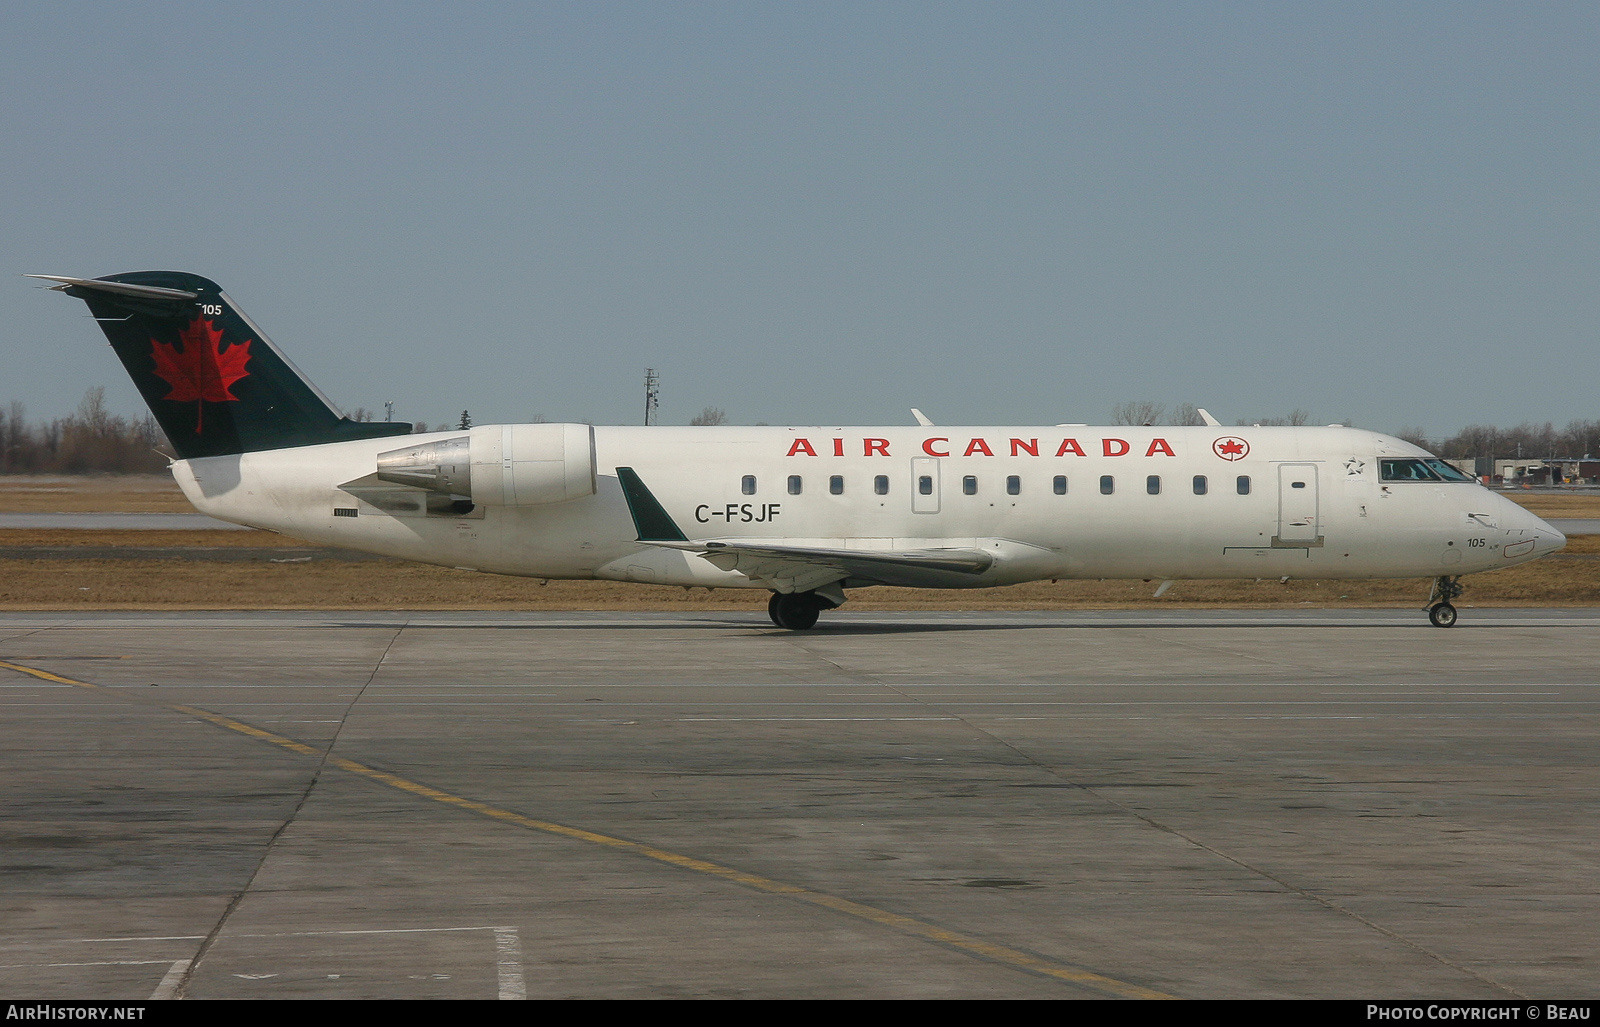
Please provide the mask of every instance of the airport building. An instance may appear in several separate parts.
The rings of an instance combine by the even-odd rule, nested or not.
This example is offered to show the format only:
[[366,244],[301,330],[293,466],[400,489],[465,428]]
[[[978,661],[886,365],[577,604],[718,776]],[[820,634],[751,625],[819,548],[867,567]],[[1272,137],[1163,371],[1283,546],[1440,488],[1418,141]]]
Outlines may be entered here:
[[1465,473],[1471,474],[1487,484],[1515,486],[1522,485],[1600,485],[1600,458],[1586,457],[1580,458],[1552,458],[1543,460],[1523,458],[1460,458],[1445,461]]

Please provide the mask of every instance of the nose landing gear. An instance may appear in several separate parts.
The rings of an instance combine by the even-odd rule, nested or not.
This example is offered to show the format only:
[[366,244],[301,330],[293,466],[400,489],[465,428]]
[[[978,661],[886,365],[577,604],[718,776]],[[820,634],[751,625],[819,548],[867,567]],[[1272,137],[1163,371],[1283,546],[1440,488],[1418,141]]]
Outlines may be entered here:
[[1450,601],[1459,597],[1464,592],[1458,577],[1440,576],[1434,580],[1427,607],[1430,621],[1436,627],[1447,628],[1455,625],[1457,618],[1457,611]]

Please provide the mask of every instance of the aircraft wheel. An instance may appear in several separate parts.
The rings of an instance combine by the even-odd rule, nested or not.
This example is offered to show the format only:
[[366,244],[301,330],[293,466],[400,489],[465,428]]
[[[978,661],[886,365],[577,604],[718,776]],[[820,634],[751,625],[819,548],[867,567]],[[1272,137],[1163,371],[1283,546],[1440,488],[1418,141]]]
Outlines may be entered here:
[[777,626],[791,630],[806,630],[811,628],[817,623],[821,607],[814,595],[809,593],[775,594],[769,602],[769,613]]
[[1448,603],[1439,603],[1430,608],[1429,613],[1430,622],[1436,627],[1447,628],[1455,625],[1457,618],[1457,612],[1455,607]]

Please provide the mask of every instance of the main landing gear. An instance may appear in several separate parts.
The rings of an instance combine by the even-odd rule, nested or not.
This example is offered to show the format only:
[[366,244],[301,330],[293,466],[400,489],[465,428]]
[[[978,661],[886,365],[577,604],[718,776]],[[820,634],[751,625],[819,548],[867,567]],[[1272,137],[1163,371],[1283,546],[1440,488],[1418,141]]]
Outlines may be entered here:
[[835,608],[838,604],[812,591],[789,593],[773,593],[769,601],[768,612],[773,623],[778,627],[793,630],[806,630],[815,626],[822,610]]
[[1434,581],[1427,607],[1430,621],[1435,627],[1447,628],[1455,625],[1457,618],[1457,610],[1450,602],[1458,597],[1464,592],[1458,577],[1440,576]]

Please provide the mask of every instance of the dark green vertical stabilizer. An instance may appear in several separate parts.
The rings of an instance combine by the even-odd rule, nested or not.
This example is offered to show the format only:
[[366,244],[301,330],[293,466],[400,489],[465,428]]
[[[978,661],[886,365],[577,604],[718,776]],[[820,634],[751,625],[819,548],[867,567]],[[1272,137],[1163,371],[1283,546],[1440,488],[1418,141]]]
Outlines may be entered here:
[[410,423],[356,422],[342,415],[233,304],[215,283],[196,274],[147,270],[92,279],[51,278],[68,295],[84,300],[181,459],[280,449],[410,433]]

